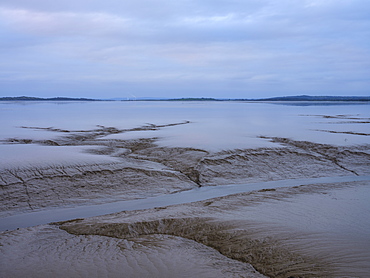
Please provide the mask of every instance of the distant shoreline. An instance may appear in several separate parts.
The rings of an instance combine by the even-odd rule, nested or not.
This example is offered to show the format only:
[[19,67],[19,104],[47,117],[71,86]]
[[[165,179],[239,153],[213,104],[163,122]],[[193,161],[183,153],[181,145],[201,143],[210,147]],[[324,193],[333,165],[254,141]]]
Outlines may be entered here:
[[268,98],[252,99],[246,99],[242,98],[240,99],[206,98],[202,97],[198,98],[149,98],[121,99],[102,99],[82,98],[60,97],[45,98],[24,96],[14,97],[0,97],[0,101],[239,101],[268,102],[287,102],[291,101],[298,102],[329,102],[370,102],[370,96],[316,96],[300,95],[298,96],[288,96]]
[[21,96],[19,97],[2,97],[1,96],[0,101],[100,101],[99,99],[81,98],[77,98],[61,97],[43,98],[35,97]]

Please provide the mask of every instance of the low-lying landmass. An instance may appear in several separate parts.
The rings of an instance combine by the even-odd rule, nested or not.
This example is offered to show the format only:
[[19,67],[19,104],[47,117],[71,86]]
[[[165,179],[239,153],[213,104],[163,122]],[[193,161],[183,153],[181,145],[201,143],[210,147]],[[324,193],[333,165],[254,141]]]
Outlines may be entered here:
[[99,99],[85,98],[80,98],[62,97],[56,97],[46,98],[34,97],[24,96],[20,96],[18,97],[2,97],[1,96],[0,101],[99,101]]
[[256,101],[370,101],[370,96],[314,96],[304,95],[301,95],[297,96],[291,96],[275,97],[271,98],[253,99]]
[[263,101],[272,102],[370,102],[370,96],[318,96],[300,95],[298,96],[287,96],[267,98],[250,99],[246,98],[231,98],[229,99],[221,98],[199,97],[201,98],[194,97],[186,98],[188,97],[180,98],[133,98],[111,99],[102,99],[82,98],[60,97],[45,98],[24,96],[14,97],[0,97],[0,101],[113,101],[117,100],[122,101],[248,101],[265,102]]

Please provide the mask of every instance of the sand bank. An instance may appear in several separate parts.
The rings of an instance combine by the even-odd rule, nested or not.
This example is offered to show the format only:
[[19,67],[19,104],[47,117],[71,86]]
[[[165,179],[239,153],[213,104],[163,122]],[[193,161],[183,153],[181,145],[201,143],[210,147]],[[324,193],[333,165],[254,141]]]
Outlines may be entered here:
[[[261,277],[251,266],[264,275],[271,277],[368,277],[370,270],[365,266],[370,256],[364,244],[369,242],[367,236],[367,222],[356,216],[368,213],[365,199],[368,195],[369,181],[308,185],[274,189],[264,189],[248,193],[243,193],[186,204],[126,212],[0,233],[3,277],[18,276],[28,273],[32,276],[52,275],[69,266],[70,276],[109,277],[119,277],[123,271],[130,277],[144,277],[150,272],[160,277],[183,277],[183,272],[188,276],[205,277]],[[225,184],[241,184],[288,179],[340,176],[361,176],[370,174],[370,162],[369,145],[347,146],[336,146],[276,137],[260,137],[277,146],[269,148],[237,149],[213,152],[205,149],[158,146],[155,138],[117,139],[104,139],[104,137],[122,132],[118,129],[100,126],[96,129],[75,131],[55,129],[48,131],[66,134],[52,140],[34,141],[19,139],[7,142],[13,144],[44,144],[57,148],[61,146],[89,146],[88,151],[98,156],[115,158],[112,162],[14,167],[3,167],[0,171],[2,216],[12,215],[57,207],[69,207],[145,198],[205,187],[213,188]],[[142,130],[155,130],[163,126],[147,125]],[[351,209],[337,214],[341,206]],[[185,122],[172,125],[189,124]],[[344,233],[334,233],[340,230]],[[48,262],[42,265],[44,259]]]
[[130,212],[125,212],[82,220],[58,223],[62,229],[76,235],[102,235],[115,238],[134,238],[142,235],[159,234],[175,235],[196,241],[215,249],[227,257],[252,264],[258,271],[270,277],[367,277],[370,272],[368,264],[370,253],[368,248],[370,221],[364,218],[362,212],[370,209],[366,197],[370,192],[370,182],[309,185],[239,194],[189,204]]
[[82,134],[69,132],[67,136],[54,140],[56,144],[53,148],[68,147],[90,147],[86,151],[102,157],[102,161],[93,162],[65,163],[52,165],[48,164],[32,166],[8,166],[0,168],[0,180],[2,205],[0,209],[1,216],[51,207],[69,206],[143,198],[182,191],[200,187],[230,184],[243,184],[256,182],[288,179],[326,177],[330,176],[367,175],[370,171],[370,156],[367,145],[346,147],[321,144],[304,141],[296,141],[288,138],[266,137],[262,138],[278,145],[274,148],[241,149],[213,152],[200,149],[172,147],[161,147],[155,144],[156,139],[107,140],[99,138],[117,130],[112,128],[102,128],[105,132],[93,130]]
[[78,236],[72,235],[55,227],[46,225],[15,231],[2,235],[1,259],[0,263],[1,269],[0,277],[127,277],[131,278],[142,277],[210,277],[265,277],[257,273],[249,264],[230,259],[211,248],[191,240],[175,236],[159,235],[149,235],[128,239],[119,239],[101,236]]

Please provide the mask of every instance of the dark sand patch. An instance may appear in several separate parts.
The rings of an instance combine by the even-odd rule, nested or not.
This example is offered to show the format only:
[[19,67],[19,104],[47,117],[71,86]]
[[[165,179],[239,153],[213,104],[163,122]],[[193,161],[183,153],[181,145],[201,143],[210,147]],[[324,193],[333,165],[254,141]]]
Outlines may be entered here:
[[[146,210],[118,213],[110,215],[79,220],[56,223],[61,228],[75,235],[101,235],[115,238],[128,239],[144,235],[163,234],[184,237],[214,248],[227,257],[251,264],[260,272],[270,277],[366,277],[370,270],[366,268],[367,261],[370,257],[370,252],[356,245],[356,236],[350,237],[344,242],[339,235],[332,231],[337,227],[321,227],[331,219],[321,219],[319,214],[316,223],[311,224],[312,230],[304,228],[305,210],[310,217],[310,202],[319,196],[323,197],[328,202],[333,194],[345,190],[343,194],[357,188],[369,188],[369,182],[358,182],[356,183],[326,184],[299,186],[292,188],[281,188],[274,190],[237,194],[189,204]],[[284,210],[280,209],[282,213],[277,219],[269,216],[274,209],[273,205],[283,206],[292,205],[292,201],[295,208],[292,213],[302,213],[302,222],[298,220],[291,225],[287,219],[293,215],[284,215]],[[339,225],[348,226],[347,222],[355,224],[360,218],[355,219],[339,218]],[[353,233],[366,235],[365,226],[353,227]],[[294,202],[299,199],[303,202]]]

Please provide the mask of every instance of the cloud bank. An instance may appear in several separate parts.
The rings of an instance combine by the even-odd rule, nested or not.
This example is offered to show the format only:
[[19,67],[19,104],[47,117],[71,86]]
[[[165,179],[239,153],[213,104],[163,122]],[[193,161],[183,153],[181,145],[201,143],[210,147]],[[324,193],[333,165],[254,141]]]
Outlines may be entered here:
[[153,0],[122,1],[114,0],[101,1],[89,0],[73,1],[21,0],[3,0],[0,5],[0,96],[26,95],[45,96],[124,97],[132,95],[151,97],[201,97],[246,98],[301,94],[322,95],[369,95],[370,75],[370,2],[366,0],[284,0],[280,1],[264,0],[229,0],[175,1]]

